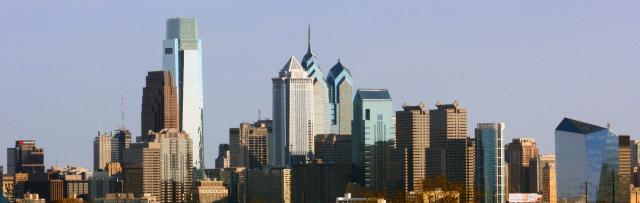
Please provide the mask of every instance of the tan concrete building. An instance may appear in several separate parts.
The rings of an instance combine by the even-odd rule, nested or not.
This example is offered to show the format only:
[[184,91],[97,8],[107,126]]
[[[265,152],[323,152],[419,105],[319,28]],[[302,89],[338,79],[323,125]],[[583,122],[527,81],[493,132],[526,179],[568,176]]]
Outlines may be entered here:
[[476,162],[476,142],[474,138],[467,138],[466,141],[465,155],[464,178],[463,190],[461,194],[461,202],[474,203],[476,198],[475,184]]
[[92,201],[92,202],[97,203],[156,203],[158,202],[156,198],[148,194],[141,197],[137,197],[132,193],[109,193],[103,198],[98,198]]
[[556,173],[555,164],[553,163],[546,163],[544,167],[542,169],[542,182],[541,187],[542,189],[541,193],[543,196],[543,202],[548,203],[557,203]]
[[241,123],[239,128],[230,128],[229,133],[230,167],[245,167],[249,169],[261,168],[267,164],[267,140],[271,130],[271,120],[261,120],[252,124],[250,123]]
[[443,104],[439,101],[436,105],[437,108],[430,110],[430,147],[428,151],[427,170],[427,176],[432,177],[445,176],[448,181],[460,184],[464,184],[465,174],[465,153],[467,134],[467,113],[466,109],[462,108],[457,100],[450,104]]
[[247,170],[243,166],[238,168],[225,168],[220,171],[220,179],[223,183],[229,190],[229,194],[228,201],[233,202],[242,203],[248,201],[247,196],[247,187],[246,183],[247,179]]
[[430,131],[429,116],[429,112],[424,103],[422,101],[419,105],[413,106],[406,104],[402,105],[403,111],[396,111],[396,144],[402,159],[402,191],[405,195],[412,191],[420,191],[422,188],[422,182],[426,175],[427,150],[429,149]]
[[144,142],[140,143],[135,143],[131,144],[131,147],[125,150],[124,165],[124,191],[133,194],[137,197],[148,194],[156,198],[160,198],[161,192],[161,163],[160,159],[161,149],[160,143],[150,142]]
[[531,175],[530,160],[538,156],[539,152],[535,139],[531,138],[514,138],[511,143],[507,144],[505,151],[505,156],[509,172],[508,177],[509,193],[533,193],[538,192],[529,186],[533,185],[530,183]]
[[247,171],[247,195],[249,202],[273,202],[288,203],[292,202],[291,173],[291,169],[285,168],[264,168],[262,169],[252,169]]
[[205,180],[198,181],[195,183],[194,194],[192,202],[196,203],[201,203],[228,202],[228,196],[229,192],[227,188],[224,186],[223,181],[205,179]]
[[15,201],[14,197],[14,177],[11,175],[6,174],[1,176],[2,180],[0,181],[1,183],[1,189],[5,197],[11,202]]
[[172,72],[164,70],[166,71],[154,71],[148,72],[146,79],[146,85],[143,89],[141,119],[141,133],[145,134],[149,131],[159,131],[166,128],[172,128],[181,129],[178,105],[178,96],[176,84]]

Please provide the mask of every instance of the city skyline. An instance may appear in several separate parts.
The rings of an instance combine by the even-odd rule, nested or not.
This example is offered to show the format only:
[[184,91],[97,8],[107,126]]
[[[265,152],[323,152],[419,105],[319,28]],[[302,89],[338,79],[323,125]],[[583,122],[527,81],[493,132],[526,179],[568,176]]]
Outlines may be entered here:
[[[564,16],[554,9],[549,12],[560,22],[544,22],[528,19],[534,15],[526,11],[522,14],[506,13],[485,16],[488,20],[479,23],[495,28],[472,35],[464,32],[479,27],[468,24],[455,26],[455,21],[472,22],[469,16],[452,14],[453,20],[438,19],[436,15],[390,13],[391,22],[374,13],[382,9],[372,5],[374,11],[363,13],[374,16],[380,23],[370,20],[356,27],[357,16],[338,23],[322,20],[349,16],[345,14],[330,14],[262,25],[258,16],[247,17],[246,21],[240,20],[247,28],[226,24],[215,18],[230,15],[225,13],[212,16],[197,8],[193,15],[199,20],[203,42],[205,114],[205,163],[212,168],[218,144],[226,142],[228,129],[240,122],[257,120],[259,108],[264,116],[271,117],[269,79],[292,52],[300,59],[306,48],[307,25],[312,24],[313,48],[323,72],[327,73],[338,57],[354,74],[357,87],[387,88],[393,95],[393,111],[400,110],[402,102],[417,103],[423,100],[431,110],[437,101],[448,103],[457,98],[469,111],[468,136],[476,123],[494,121],[507,122],[504,141],[519,137],[532,137],[538,141],[541,153],[554,153],[553,130],[563,117],[572,117],[603,126],[610,121],[616,134],[631,134],[633,140],[640,128],[633,124],[633,117],[640,112],[632,103],[640,99],[632,75],[637,75],[633,68],[639,65],[633,58],[638,49],[625,44],[635,44],[640,30],[610,23],[611,32],[595,29],[616,17],[595,15],[606,19],[589,22],[579,21],[596,9],[584,5],[573,11],[574,16]],[[86,147],[86,153],[69,154],[61,140],[67,141],[73,145],[90,146],[97,130],[116,130],[120,123],[120,100],[124,86],[126,126],[134,136],[139,136],[140,102],[146,71],[162,70],[159,40],[163,39],[164,21],[185,12],[148,14],[135,20],[95,16],[84,19],[71,19],[71,14],[59,15],[42,10],[48,5],[30,5],[52,20],[41,17],[20,18],[26,14],[15,13],[28,8],[24,5],[10,5],[1,22],[15,32],[1,32],[0,37],[9,39],[7,49],[0,52],[7,59],[0,63],[8,73],[8,80],[0,81],[1,90],[8,93],[6,104],[11,107],[0,118],[6,124],[0,125],[7,148],[16,139],[33,139],[38,141],[38,146],[46,149],[45,166],[76,164],[89,168],[92,164],[91,147]],[[512,15],[535,24],[527,29],[500,19]],[[96,39],[98,31],[107,33],[107,41],[123,41],[117,45],[97,41],[92,48],[87,41]],[[410,18],[414,15],[427,22],[415,28],[397,21]],[[57,20],[81,24],[84,28],[61,29]],[[256,89],[258,101],[232,91],[241,92]],[[618,4],[598,9],[616,9],[627,15],[634,15]],[[432,6],[451,11],[456,4],[442,3]],[[546,36],[543,28],[554,28],[556,37]],[[593,91],[601,92],[602,98],[582,96]],[[379,33],[383,28],[408,29],[397,33],[386,31]],[[337,10],[344,12],[356,7],[347,3]],[[499,35],[500,25],[516,26]],[[226,75],[240,75],[247,78],[237,82]],[[225,84],[236,86],[238,90],[219,90]],[[50,72],[67,67],[70,75]],[[405,8],[409,10],[426,12],[436,8]],[[482,78],[501,75],[494,83]],[[518,36],[542,44],[520,42]],[[292,16],[281,15],[269,19],[282,20]],[[444,79],[438,77],[453,74],[461,77]],[[130,50],[114,50],[126,43]],[[520,8],[508,3],[500,8]],[[612,103],[630,108],[610,108]],[[336,27],[341,28],[341,34],[333,34]],[[607,83],[591,84],[604,78]],[[321,3],[319,8],[335,8]],[[31,37],[33,41],[25,44],[25,37]],[[244,86],[241,81],[257,81]],[[282,26],[287,29],[274,29],[269,26]],[[459,38],[462,43],[454,43],[452,38]],[[0,157],[6,157],[6,152],[0,150]],[[599,31],[591,34],[582,34],[589,31]],[[223,119],[216,115],[230,115]],[[84,55],[77,50],[81,50],[91,55]],[[597,54],[600,59],[588,57]],[[76,88],[70,84],[83,84]],[[568,56],[559,60],[558,55]],[[91,7],[90,3],[79,7]],[[46,40],[57,37],[57,41]]]

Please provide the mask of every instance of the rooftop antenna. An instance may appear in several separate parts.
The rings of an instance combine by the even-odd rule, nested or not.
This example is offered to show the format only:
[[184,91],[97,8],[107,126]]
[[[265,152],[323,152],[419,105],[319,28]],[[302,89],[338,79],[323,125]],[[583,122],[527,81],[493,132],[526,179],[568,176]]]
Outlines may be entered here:
[[261,111],[262,110],[258,109],[258,120],[261,120],[262,116],[261,118]]
[[126,129],[125,122],[125,116],[124,99],[124,83],[122,83],[121,86],[121,118],[121,129]]

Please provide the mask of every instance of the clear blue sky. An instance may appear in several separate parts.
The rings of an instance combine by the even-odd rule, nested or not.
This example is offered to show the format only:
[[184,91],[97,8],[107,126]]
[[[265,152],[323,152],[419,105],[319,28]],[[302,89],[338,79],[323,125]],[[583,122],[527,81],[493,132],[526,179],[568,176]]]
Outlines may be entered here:
[[212,167],[219,143],[228,142],[228,128],[235,127],[242,121],[254,121],[260,108],[266,117],[271,115],[271,79],[292,55],[300,57],[305,53],[307,24],[312,24],[313,46],[325,73],[340,58],[351,70],[358,88],[389,88],[397,110],[405,102],[416,104],[423,99],[431,108],[439,100],[450,102],[457,98],[469,113],[469,133],[480,122],[507,122],[506,142],[515,137],[536,138],[543,153],[554,152],[554,127],[566,116],[604,126],[610,122],[615,133],[639,135],[640,67],[640,2],[636,1],[312,1],[211,1],[174,3],[155,1],[72,1],[61,2],[39,1],[9,1],[0,6],[0,37],[1,103],[0,107],[1,165],[5,164],[5,148],[12,146],[15,139],[36,139],[38,145],[45,148],[47,164],[78,164],[88,168],[92,167],[92,138],[100,131],[119,127],[121,84],[125,86],[126,124],[136,136],[140,133],[140,110],[142,89],[147,71],[160,69],[166,17],[193,16],[199,19],[200,35],[203,41],[206,164]]

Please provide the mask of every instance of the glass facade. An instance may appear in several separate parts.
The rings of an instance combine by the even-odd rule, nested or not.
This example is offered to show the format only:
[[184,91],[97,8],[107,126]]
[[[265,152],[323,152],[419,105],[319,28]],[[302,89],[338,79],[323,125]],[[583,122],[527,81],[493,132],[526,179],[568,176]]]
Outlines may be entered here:
[[354,168],[354,181],[366,187],[368,187],[380,192],[384,190],[385,182],[385,177],[389,176],[390,146],[395,139],[392,100],[387,90],[383,89],[359,89],[354,100],[354,109],[353,113],[354,117],[352,125],[353,146],[352,157]]
[[193,142],[193,167],[200,169],[204,169],[203,128],[203,100],[202,67],[201,42],[198,34],[197,21],[195,18],[184,18],[172,18],[167,20],[167,25],[166,38],[163,42],[163,65],[164,69],[172,72],[177,82],[180,125],[182,131],[184,131],[189,135]]
[[342,134],[351,134],[351,122],[353,118],[353,106],[354,90],[352,77],[348,69],[338,60],[337,64],[332,67],[326,79],[329,87],[329,107],[330,113],[329,113],[331,133]]
[[503,132],[505,127],[505,123],[479,123],[475,131],[476,139],[476,167],[476,182],[478,186],[478,198],[482,198],[484,202],[502,203],[506,202],[506,167],[504,146],[503,142],[504,138]]
[[602,127],[567,118],[565,118],[557,127],[555,133],[555,145],[557,164],[557,181],[558,201],[581,202],[585,202],[585,190],[588,198],[588,202],[611,200],[611,194],[613,189],[612,178],[616,176],[615,173],[619,166],[618,159],[618,151],[619,141],[618,137],[607,129]]

